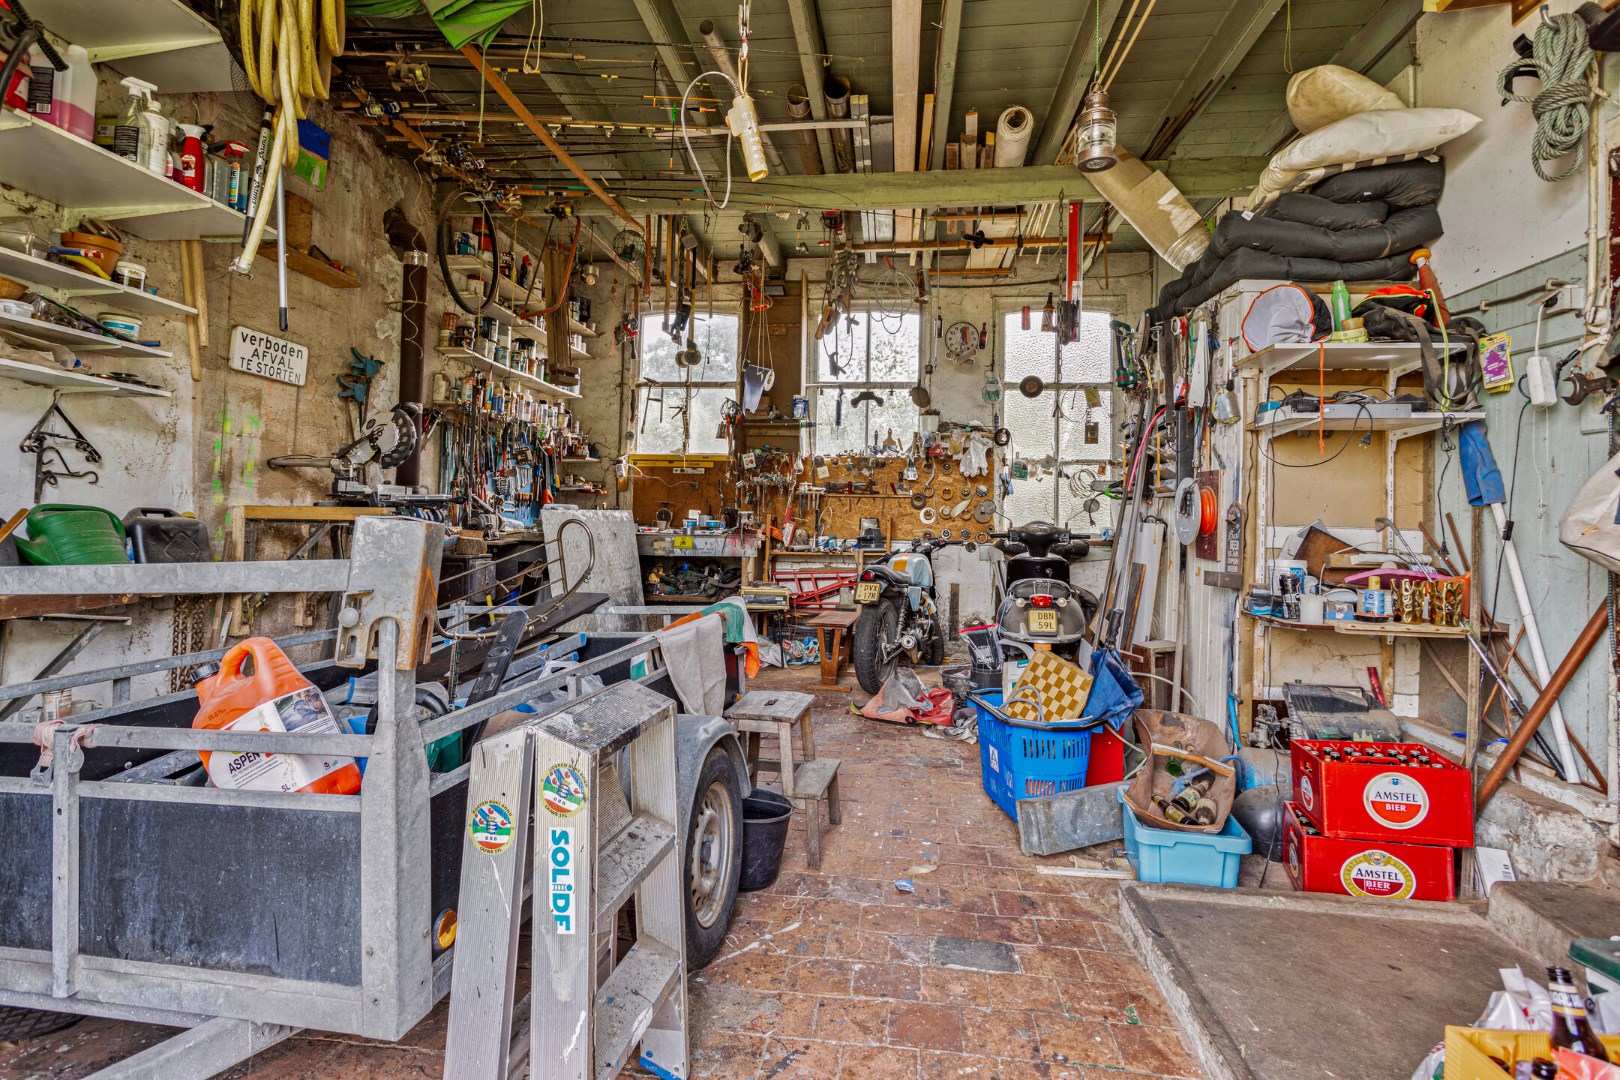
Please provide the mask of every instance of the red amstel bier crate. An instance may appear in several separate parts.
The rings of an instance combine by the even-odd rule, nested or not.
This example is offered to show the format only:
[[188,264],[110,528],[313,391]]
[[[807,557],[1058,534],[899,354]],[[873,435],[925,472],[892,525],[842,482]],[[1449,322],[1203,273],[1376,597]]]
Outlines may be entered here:
[[1420,744],[1348,742],[1332,740],[1294,740],[1291,745],[1294,801],[1322,834],[1331,837],[1382,840],[1406,844],[1470,847],[1474,842],[1472,788],[1468,770]]
[[1452,901],[1455,896],[1455,850],[1449,847],[1393,843],[1387,841],[1342,838],[1320,835],[1296,803],[1285,803],[1286,818],[1283,855],[1287,872],[1299,891],[1344,894],[1359,898]]

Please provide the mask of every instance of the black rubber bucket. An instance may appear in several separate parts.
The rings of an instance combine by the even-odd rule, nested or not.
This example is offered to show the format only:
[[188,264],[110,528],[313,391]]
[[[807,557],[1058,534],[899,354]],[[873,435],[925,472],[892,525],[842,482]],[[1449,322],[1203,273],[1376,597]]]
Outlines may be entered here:
[[743,847],[739,891],[748,892],[768,888],[779,876],[785,842],[790,825],[793,806],[789,799],[778,793],[757,789],[743,800]]

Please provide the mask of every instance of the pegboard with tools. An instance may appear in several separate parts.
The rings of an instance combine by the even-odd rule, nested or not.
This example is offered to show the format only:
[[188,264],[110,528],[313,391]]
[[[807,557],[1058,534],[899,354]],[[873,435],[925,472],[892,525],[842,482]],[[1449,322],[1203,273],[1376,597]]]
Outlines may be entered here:
[[796,494],[795,521],[818,534],[846,538],[860,536],[862,519],[877,519],[887,540],[914,540],[929,532],[938,537],[949,528],[954,539],[993,530],[999,505],[995,493],[996,454],[992,448],[987,457],[987,471],[982,475],[962,476],[960,461],[946,453],[913,457],[819,456],[809,461],[809,475]]

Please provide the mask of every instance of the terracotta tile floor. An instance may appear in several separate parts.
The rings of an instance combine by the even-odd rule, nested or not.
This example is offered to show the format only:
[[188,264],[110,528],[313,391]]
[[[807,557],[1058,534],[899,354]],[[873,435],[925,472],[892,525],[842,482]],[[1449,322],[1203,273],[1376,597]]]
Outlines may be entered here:
[[[740,897],[730,936],[718,960],[690,980],[692,1075],[700,1080],[946,1080],[1091,1080],[1199,1076],[1161,997],[1118,930],[1113,883],[1038,874],[1037,865],[1069,860],[1030,858],[1018,852],[1016,825],[985,796],[979,782],[978,748],[849,715],[851,695],[822,693],[814,716],[818,754],[842,759],[843,824],[823,833],[823,865],[817,873],[806,870],[804,827],[795,816],[780,878],[770,889]],[[440,1077],[445,1007],[442,1003],[403,1043],[392,1046],[314,1034],[295,1037],[226,1075],[257,1080],[333,1080],[340,1077]],[[93,1020],[32,1043],[0,1046],[0,1079],[81,1077],[154,1041],[163,1029]],[[810,688],[814,671],[769,672],[756,686]],[[916,892],[902,893],[893,882],[910,877]]]

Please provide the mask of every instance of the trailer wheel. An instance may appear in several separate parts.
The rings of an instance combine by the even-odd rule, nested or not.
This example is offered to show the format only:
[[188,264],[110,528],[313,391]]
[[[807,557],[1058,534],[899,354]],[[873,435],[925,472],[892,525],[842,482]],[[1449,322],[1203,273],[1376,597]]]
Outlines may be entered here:
[[83,1019],[82,1015],[27,1008],[0,1006],[0,1042],[14,1042],[50,1034],[68,1027]]
[[688,885],[686,911],[688,966],[691,971],[702,967],[712,960],[723,943],[731,921],[740,879],[742,852],[742,810],[741,785],[733,759],[723,746],[712,747],[701,769],[687,825],[686,842]]

